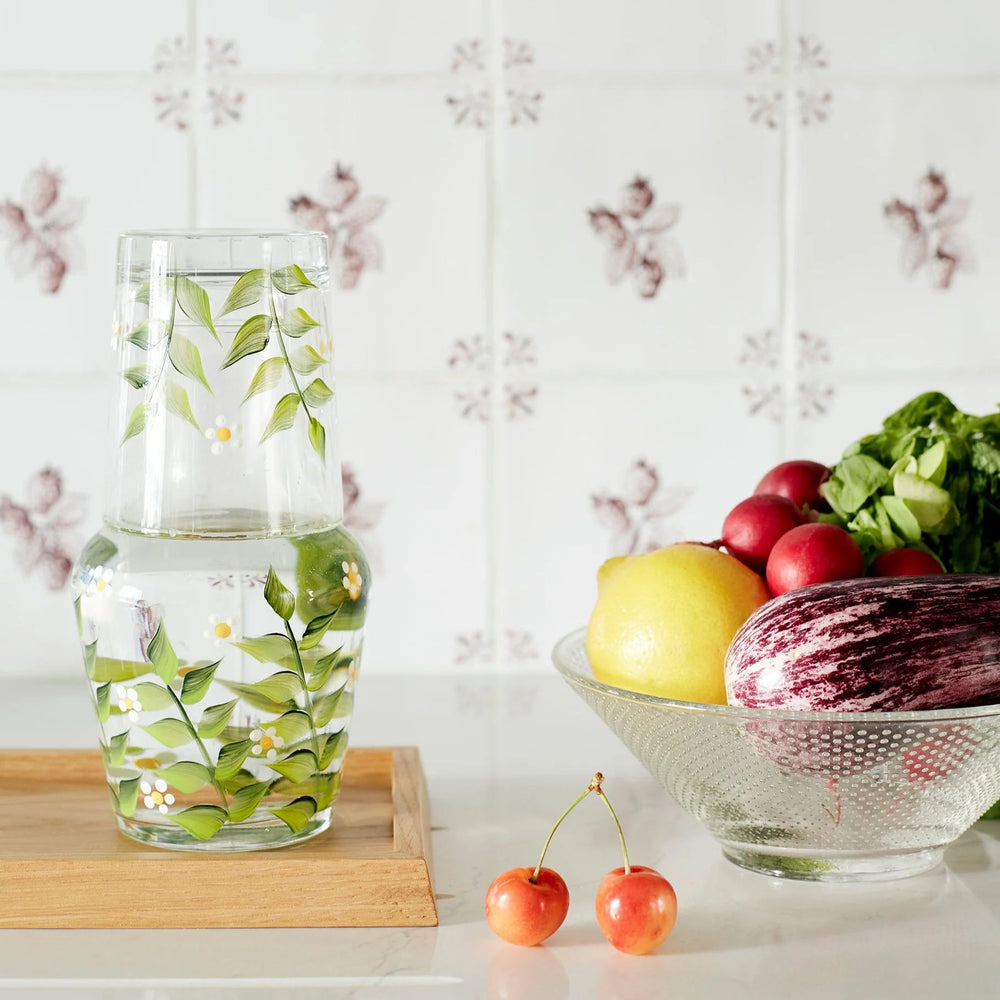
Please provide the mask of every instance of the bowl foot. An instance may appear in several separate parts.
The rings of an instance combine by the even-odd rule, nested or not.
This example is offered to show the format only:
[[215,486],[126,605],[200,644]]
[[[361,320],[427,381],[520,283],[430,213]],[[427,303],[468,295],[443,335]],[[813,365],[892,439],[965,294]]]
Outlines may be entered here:
[[893,880],[926,872],[937,866],[943,858],[943,848],[919,849],[901,853],[825,852],[821,854],[800,850],[765,848],[753,845],[722,844],[723,855],[732,863],[747,870],[778,878],[819,882],[853,882]]

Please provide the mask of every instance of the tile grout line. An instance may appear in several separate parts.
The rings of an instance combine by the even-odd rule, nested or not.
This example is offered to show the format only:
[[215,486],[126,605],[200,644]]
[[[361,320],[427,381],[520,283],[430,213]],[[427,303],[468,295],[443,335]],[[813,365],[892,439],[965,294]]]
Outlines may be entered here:
[[502,415],[500,389],[500,349],[496,315],[495,268],[497,260],[497,153],[499,93],[502,86],[502,73],[500,67],[500,44],[497,30],[498,4],[493,0],[483,0],[484,28],[487,58],[488,116],[484,138],[484,182],[485,208],[484,229],[484,338],[489,347],[489,411],[485,492],[487,531],[486,547],[487,597],[487,629],[490,653],[489,662],[491,673],[501,673],[499,556],[500,548],[500,483]]
[[790,10],[789,0],[778,0],[779,30],[779,43],[781,55],[782,87],[778,215],[779,237],[779,314],[778,318],[781,367],[781,429],[780,452],[782,460],[794,458],[791,451],[794,438],[793,427],[795,399],[795,315],[796,301],[794,284],[795,260],[794,207],[794,184],[796,179],[794,167],[795,125],[792,100],[795,76],[792,69]]
[[188,0],[188,24],[190,57],[192,61],[188,68],[191,87],[192,101],[190,109],[190,128],[187,147],[188,153],[188,203],[189,223],[192,228],[197,228],[199,220],[198,215],[198,155],[201,142],[201,126],[198,102],[203,97],[203,89],[201,40],[199,36],[198,0]]

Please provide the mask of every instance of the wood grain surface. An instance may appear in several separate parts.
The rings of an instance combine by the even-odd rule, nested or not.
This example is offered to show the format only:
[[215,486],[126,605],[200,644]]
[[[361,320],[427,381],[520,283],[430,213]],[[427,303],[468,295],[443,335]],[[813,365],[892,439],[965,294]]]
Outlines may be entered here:
[[416,747],[350,748],[345,757],[342,788],[330,830],[301,843],[271,850],[243,852],[177,851],[141,844],[119,833],[113,814],[99,751],[0,751],[0,926],[9,928],[434,926],[438,923],[431,864],[430,822],[426,784]]

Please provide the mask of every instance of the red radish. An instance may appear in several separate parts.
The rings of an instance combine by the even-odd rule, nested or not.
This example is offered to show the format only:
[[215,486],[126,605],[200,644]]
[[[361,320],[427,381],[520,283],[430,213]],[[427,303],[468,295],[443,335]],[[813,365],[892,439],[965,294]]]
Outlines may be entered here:
[[883,552],[871,564],[867,573],[871,576],[912,576],[938,574],[945,572],[943,567],[933,556],[922,550],[906,548],[899,548]]
[[818,522],[796,526],[780,537],[772,549],[766,565],[766,580],[772,595],[777,596],[788,591],[813,584],[860,577],[864,573],[863,555],[853,537],[844,529],[836,525]]
[[828,506],[819,493],[819,485],[831,476],[831,471],[828,467],[818,462],[807,460],[792,460],[780,464],[770,470],[760,481],[754,491],[754,495],[767,494],[775,494],[786,497],[799,507],[808,506],[812,509],[827,510]]
[[726,517],[723,524],[721,539],[729,553],[758,573],[764,572],[770,552],[780,537],[793,528],[803,523],[805,519],[800,509],[790,500],[785,497],[773,494],[761,494],[749,497],[735,506]]

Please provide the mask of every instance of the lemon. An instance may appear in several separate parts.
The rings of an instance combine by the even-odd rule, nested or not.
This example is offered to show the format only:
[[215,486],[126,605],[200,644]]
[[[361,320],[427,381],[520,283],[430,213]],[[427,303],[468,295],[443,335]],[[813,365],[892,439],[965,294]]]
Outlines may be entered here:
[[712,547],[691,543],[677,543],[646,554],[608,559],[597,571],[598,596],[587,627],[586,648],[595,679],[639,692],[680,700],[725,704],[724,662],[726,651],[739,626],[771,596],[762,578],[735,558]]

